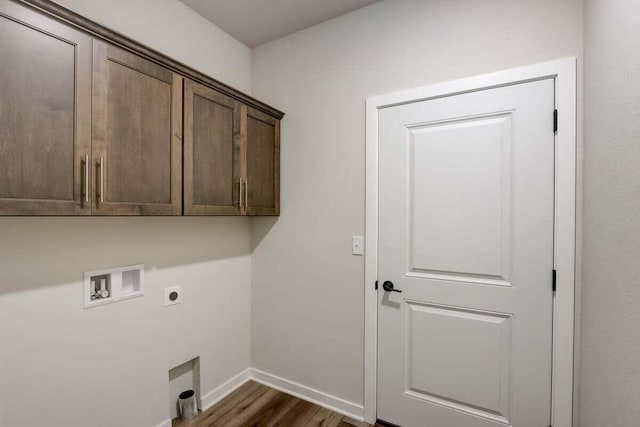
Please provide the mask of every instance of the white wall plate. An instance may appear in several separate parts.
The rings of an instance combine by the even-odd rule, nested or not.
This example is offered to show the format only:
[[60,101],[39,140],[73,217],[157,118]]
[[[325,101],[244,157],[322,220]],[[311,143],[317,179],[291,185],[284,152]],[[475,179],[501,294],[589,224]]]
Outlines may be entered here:
[[173,287],[165,288],[164,297],[164,306],[167,306],[179,304],[182,302],[182,293],[181,286],[175,286]]

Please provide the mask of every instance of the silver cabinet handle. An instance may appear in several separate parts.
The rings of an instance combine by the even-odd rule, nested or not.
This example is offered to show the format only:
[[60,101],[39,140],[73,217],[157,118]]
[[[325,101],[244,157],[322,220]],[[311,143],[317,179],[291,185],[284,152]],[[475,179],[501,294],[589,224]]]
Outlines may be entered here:
[[104,204],[104,159],[101,155],[100,162],[100,202]]
[[84,176],[83,189],[85,205],[89,203],[89,156],[85,154],[84,161]]
[[104,157],[101,156],[99,162],[98,167],[99,165],[99,189],[98,187],[99,194],[98,198],[100,203],[104,203]]
[[249,179],[245,178],[244,183],[244,201],[245,213],[248,207],[248,180]]
[[238,183],[238,202],[239,210],[242,211],[242,178],[239,178]]

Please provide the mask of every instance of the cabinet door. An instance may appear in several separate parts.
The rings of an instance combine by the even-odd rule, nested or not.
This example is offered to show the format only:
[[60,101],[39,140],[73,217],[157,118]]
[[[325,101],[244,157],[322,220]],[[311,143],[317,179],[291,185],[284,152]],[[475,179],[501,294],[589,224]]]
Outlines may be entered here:
[[241,215],[239,203],[239,186],[241,174],[241,157],[240,106],[239,102],[208,87],[185,80],[184,106],[184,215]]
[[280,169],[279,165],[280,149],[280,121],[249,106],[243,106],[243,124],[246,129],[246,144],[245,205],[246,215],[279,215],[280,206]]
[[95,169],[96,195],[93,201],[93,215],[181,215],[182,135],[182,78],[165,68],[132,53],[94,39],[93,130],[93,164]]
[[0,215],[80,215],[92,213],[87,192],[89,185],[89,163],[84,161],[90,154],[91,104],[91,39],[87,35],[18,3],[2,1],[0,5]]

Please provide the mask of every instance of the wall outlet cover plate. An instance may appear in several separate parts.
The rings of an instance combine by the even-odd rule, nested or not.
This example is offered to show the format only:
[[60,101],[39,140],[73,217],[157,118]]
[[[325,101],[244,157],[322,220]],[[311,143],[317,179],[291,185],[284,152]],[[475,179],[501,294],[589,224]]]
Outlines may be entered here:
[[167,306],[179,304],[182,302],[182,293],[181,286],[173,286],[175,287],[164,288],[164,306]]
[[352,239],[352,254],[355,255],[364,255],[364,237],[362,236],[353,236]]

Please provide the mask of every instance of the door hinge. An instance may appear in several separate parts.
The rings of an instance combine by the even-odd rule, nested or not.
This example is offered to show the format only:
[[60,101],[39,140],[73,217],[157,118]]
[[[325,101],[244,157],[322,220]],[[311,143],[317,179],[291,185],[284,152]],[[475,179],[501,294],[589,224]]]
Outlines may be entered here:
[[552,271],[552,290],[555,294],[556,291],[557,275],[557,273],[555,269],[554,268]]
[[558,111],[556,108],[553,113],[553,129],[554,133],[557,133],[558,129]]
[[375,290],[378,290],[378,280],[376,280],[375,283]]

